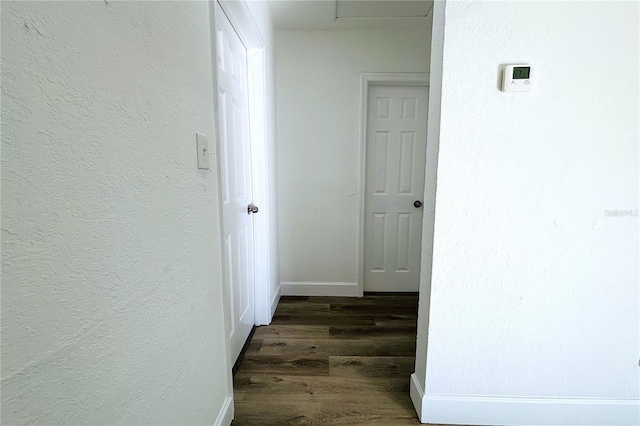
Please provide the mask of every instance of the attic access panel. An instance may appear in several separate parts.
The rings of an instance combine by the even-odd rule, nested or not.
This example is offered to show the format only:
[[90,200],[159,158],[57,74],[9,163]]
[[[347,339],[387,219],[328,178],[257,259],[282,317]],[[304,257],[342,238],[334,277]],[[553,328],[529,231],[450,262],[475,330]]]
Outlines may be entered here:
[[336,19],[345,18],[349,19],[360,18],[388,18],[411,17],[423,17],[427,16],[433,4],[433,0],[336,0]]

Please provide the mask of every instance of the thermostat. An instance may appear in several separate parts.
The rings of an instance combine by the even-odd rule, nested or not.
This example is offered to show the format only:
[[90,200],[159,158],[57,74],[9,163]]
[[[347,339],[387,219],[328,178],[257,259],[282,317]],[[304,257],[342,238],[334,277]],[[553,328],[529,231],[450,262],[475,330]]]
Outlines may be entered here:
[[526,92],[531,91],[533,87],[532,68],[530,65],[522,64],[524,65],[507,65],[504,70],[503,79],[502,90],[506,92]]

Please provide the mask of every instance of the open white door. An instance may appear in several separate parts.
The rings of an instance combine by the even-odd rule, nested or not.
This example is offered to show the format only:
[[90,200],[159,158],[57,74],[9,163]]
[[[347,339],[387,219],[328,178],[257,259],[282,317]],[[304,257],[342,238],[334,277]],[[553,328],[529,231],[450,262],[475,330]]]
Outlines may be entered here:
[[419,291],[419,283],[425,166],[428,96],[428,87],[384,86],[369,86],[368,100],[365,199],[364,271],[364,291]]
[[219,127],[219,160],[221,183],[222,220],[224,268],[230,343],[232,362],[236,360],[255,323],[254,315],[254,245],[253,214],[247,210],[252,203],[251,164],[247,70],[247,54],[246,49],[218,3],[216,2],[215,20],[217,49],[217,84]]

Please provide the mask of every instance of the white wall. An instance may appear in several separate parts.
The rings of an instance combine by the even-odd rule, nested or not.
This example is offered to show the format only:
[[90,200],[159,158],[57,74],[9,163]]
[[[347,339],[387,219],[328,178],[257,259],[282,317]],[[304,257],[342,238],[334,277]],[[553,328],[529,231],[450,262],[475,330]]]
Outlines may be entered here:
[[438,160],[440,129],[440,109],[442,90],[442,61],[444,38],[444,19],[435,19],[435,13],[443,15],[444,2],[436,1],[432,9],[431,18],[432,33],[431,38],[429,84],[429,104],[426,153],[424,208],[422,235],[420,281],[418,312],[419,321],[417,327],[416,346],[425,350],[416,350],[415,372],[412,378],[412,384],[415,379],[416,389],[412,389],[412,399],[419,399],[424,392],[426,373],[427,344],[431,301],[430,300],[430,287],[423,284],[431,282],[433,251],[433,242]]
[[[639,165],[639,7],[637,2],[493,2],[451,1],[434,9],[434,18],[444,22],[444,42],[441,110],[432,278],[421,283],[421,290],[431,296],[427,346],[418,346],[418,359],[426,359],[426,386],[422,421],[434,423],[496,424],[639,424],[639,361],[640,354],[638,249]],[[498,90],[499,64],[531,63],[538,83],[532,93],[507,94]],[[606,210],[635,210],[635,217],[607,217]]]
[[279,215],[280,279],[284,282],[356,283],[357,267],[357,227],[359,212],[359,164],[360,72],[427,72],[429,65],[429,30],[418,31],[276,31],[276,44],[278,128],[278,203]]
[[207,2],[2,2],[2,424],[213,424],[231,388],[224,336],[215,156],[211,158],[212,171],[196,169],[195,132],[204,132],[213,143],[214,127],[209,13]]

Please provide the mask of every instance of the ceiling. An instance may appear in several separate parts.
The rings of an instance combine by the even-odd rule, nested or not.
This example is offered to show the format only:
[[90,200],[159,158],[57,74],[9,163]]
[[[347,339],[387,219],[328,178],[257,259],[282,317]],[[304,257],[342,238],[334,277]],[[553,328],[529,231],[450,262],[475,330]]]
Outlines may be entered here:
[[276,30],[346,30],[367,29],[390,30],[405,29],[425,29],[430,26],[431,10],[434,0],[269,0],[269,5]]

